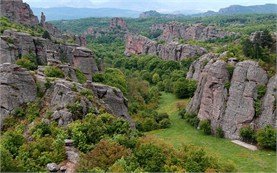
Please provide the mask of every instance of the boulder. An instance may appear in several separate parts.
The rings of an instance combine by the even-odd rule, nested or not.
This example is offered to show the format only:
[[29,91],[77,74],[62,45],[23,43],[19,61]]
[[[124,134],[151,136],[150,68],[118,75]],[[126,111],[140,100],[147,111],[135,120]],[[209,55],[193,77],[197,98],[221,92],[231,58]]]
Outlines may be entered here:
[[1,0],[0,3],[1,10],[0,11],[0,16],[2,16],[6,17],[10,20],[14,22],[26,25],[33,26],[39,24],[38,18],[34,15],[30,7],[27,3],[23,3],[23,1],[21,0]]
[[9,115],[11,111],[25,103],[27,103],[35,100],[37,92],[35,81],[30,73],[24,69],[14,64],[11,64],[5,63],[0,65],[0,119],[1,126],[2,124],[3,119]]
[[47,167],[48,171],[52,172],[56,172],[61,168],[55,163],[48,163],[46,167]]

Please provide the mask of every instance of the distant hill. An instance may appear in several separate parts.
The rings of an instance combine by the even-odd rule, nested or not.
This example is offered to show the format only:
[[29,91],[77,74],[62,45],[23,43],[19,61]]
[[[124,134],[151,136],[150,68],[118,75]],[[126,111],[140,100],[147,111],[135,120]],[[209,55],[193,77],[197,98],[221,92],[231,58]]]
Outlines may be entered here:
[[277,13],[277,4],[267,4],[263,5],[245,6],[237,5],[233,5],[225,8],[221,8],[218,12],[212,11],[208,11],[204,13],[191,14],[185,13],[187,12],[182,12],[179,14],[164,14],[153,10],[144,12],[140,14],[140,18],[159,17],[171,18],[175,18],[187,16],[204,16],[223,15],[243,14],[260,14]]
[[264,4],[266,5],[261,5],[247,6],[233,5],[226,8],[223,8],[218,11],[218,14],[246,14],[257,13],[261,14],[268,13],[276,13],[277,11],[277,4]]
[[55,8],[32,8],[33,11],[35,15],[40,16],[41,12],[45,12],[44,13],[47,17],[48,22],[49,21],[54,20],[60,20],[65,19],[63,20],[76,19],[90,17],[126,17],[137,18],[141,12],[123,9],[109,8],[81,8],[61,7],[57,7]]

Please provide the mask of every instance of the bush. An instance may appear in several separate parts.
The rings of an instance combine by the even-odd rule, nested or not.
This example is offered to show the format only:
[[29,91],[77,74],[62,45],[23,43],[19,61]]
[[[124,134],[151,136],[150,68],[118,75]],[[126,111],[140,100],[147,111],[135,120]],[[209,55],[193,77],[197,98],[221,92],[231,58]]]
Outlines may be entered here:
[[240,137],[241,137],[243,141],[250,142],[254,142],[256,141],[256,137],[255,134],[256,136],[254,129],[248,125],[249,126],[242,127],[240,130]]
[[216,137],[220,138],[224,138],[224,132],[221,127],[217,127],[216,130]]
[[200,129],[204,134],[209,135],[211,134],[211,124],[210,120],[207,119],[207,120],[200,121],[199,125]]
[[257,141],[259,146],[263,148],[269,149],[276,150],[276,131],[273,127],[268,125],[268,126],[265,127],[265,128],[258,130],[257,135]]
[[265,85],[258,85],[257,88],[257,98],[260,99],[265,95],[267,89]]
[[229,63],[226,68],[230,76],[231,77],[232,77],[235,67],[233,65],[229,65]]
[[43,38],[51,40],[51,37],[48,31],[46,29],[43,33],[42,38]]
[[255,99],[254,102],[255,116],[256,117],[258,117],[262,112],[262,103],[261,99]]
[[14,158],[13,157],[11,153],[6,149],[2,146],[0,144],[0,158],[1,162],[0,167],[0,172],[16,172],[21,170],[18,170],[16,161],[12,159]]
[[175,82],[173,87],[175,88],[173,89],[175,94],[178,98],[189,98],[193,96],[196,89],[197,88],[196,81],[190,80],[186,80],[182,81],[179,81]]
[[23,136],[20,132],[14,131],[8,131],[1,137],[2,139],[0,140],[4,140],[2,142],[4,148],[6,148],[13,157],[16,157],[18,155],[18,151],[21,146],[22,146],[25,141],[25,140]]
[[84,115],[83,108],[81,104],[79,103],[81,102],[76,101],[78,102],[76,102],[72,104],[67,105],[67,108],[69,111],[70,112],[73,114],[73,120],[81,119]]
[[22,59],[18,59],[16,62],[16,64],[23,68],[25,68],[29,70],[36,70],[37,69],[37,65],[29,60],[28,58],[20,58]]
[[197,128],[200,120],[198,119],[197,114],[191,113],[193,114],[187,113],[186,113],[184,118],[186,122],[187,122],[194,127]]
[[179,113],[178,115],[179,115],[181,119],[184,119],[186,114],[186,109],[182,109]]
[[45,67],[45,68],[44,72],[47,77],[52,77],[63,78],[64,76],[64,74],[62,70],[57,67],[52,66],[49,66]]
[[131,150],[124,147],[115,142],[107,140],[101,140],[95,147],[93,150],[82,157],[79,166],[78,171],[85,172],[86,172],[94,168],[98,167],[104,170],[108,170],[109,167],[115,163],[115,162],[123,157],[129,156],[131,154]]
[[33,141],[26,143],[20,147],[18,157],[16,158],[19,163],[20,166],[23,167],[24,172],[32,172],[45,171],[45,166],[46,164],[54,162],[55,163],[59,163],[65,159],[66,157],[64,145],[64,139],[56,139],[49,137],[42,137],[44,138],[39,138]]
[[78,82],[82,84],[86,82],[87,80],[87,79],[83,72],[82,72],[78,69],[74,70],[76,71],[76,75]]
[[134,155],[136,159],[136,160],[139,164],[139,166],[143,168],[144,171],[151,172],[160,172],[164,171],[163,168],[165,164],[166,158],[166,157],[163,152],[163,150],[159,147],[155,145],[151,144],[144,144],[135,150]]
[[171,123],[169,119],[164,119],[160,121],[159,124],[160,128],[164,129],[165,128],[169,128],[171,125]]

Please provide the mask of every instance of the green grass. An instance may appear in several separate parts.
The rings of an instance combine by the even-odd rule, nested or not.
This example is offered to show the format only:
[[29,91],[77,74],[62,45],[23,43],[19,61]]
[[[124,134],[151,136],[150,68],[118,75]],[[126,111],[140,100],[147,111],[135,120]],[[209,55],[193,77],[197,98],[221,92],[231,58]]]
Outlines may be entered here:
[[276,172],[276,152],[272,151],[265,151],[261,150],[257,151],[251,151],[234,144],[230,140],[226,139],[222,139],[211,136],[207,136],[203,134],[199,131],[195,129],[183,120],[179,118],[178,114],[178,110],[176,106],[178,102],[185,104],[190,100],[182,100],[178,99],[172,94],[166,93],[162,93],[160,105],[158,109],[159,112],[167,112],[170,116],[172,124],[170,128],[161,130],[157,130],[147,133],[147,135],[152,135],[157,137],[165,141],[172,144],[176,147],[180,146],[182,143],[187,144],[191,144],[205,148],[207,152],[215,156],[219,157],[220,160],[228,160],[234,163],[238,172]]

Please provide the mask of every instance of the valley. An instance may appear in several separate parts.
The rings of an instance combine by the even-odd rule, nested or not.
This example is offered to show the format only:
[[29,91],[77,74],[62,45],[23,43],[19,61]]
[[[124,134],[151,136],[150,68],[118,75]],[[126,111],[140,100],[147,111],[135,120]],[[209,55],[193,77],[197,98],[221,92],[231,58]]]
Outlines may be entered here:
[[[277,4],[254,5],[250,6],[233,5],[219,10],[190,15],[158,12],[154,10],[140,12],[129,9],[121,10],[111,8],[76,8],[59,6],[52,8],[35,8],[26,3],[37,4],[27,0],[1,0],[0,33],[0,162],[0,172],[126,172],[276,172],[276,119],[277,74],[276,76],[277,14],[273,11]],[[233,143],[233,139],[254,146],[257,150],[253,151]],[[77,3],[98,6],[90,1],[84,0]],[[50,4],[41,1],[42,4],[57,5],[57,2]],[[110,7],[109,3],[97,2],[101,4]],[[158,7],[150,0],[148,3]],[[172,5],[184,2],[176,1]],[[125,6],[131,5],[122,1]]]

